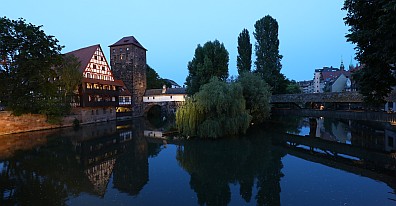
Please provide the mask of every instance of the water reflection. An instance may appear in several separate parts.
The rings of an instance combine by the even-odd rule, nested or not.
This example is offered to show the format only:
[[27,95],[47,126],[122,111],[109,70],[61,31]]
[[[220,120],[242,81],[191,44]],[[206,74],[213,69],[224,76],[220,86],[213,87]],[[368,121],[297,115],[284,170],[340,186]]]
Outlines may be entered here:
[[[253,194],[257,205],[280,205],[280,183],[282,164],[281,159],[285,154],[276,150],[271,149],[271,143],[270,138],[247,138],[242,140],[238,139],[214,141],[198,141],[200,140],[186,142],[183,147],[180,147],[177,152],[177,159],[181,166],[191,175],[190,182],[190,186],[197,194],[198,204],[203,205],[227,205],[231,200],[230,184],[240,184],[240,195],[247,203],[251,202]],[[254,187],[258,189],[255,195],[252,191]],[[254,133],[257,137],[266,135]]]
[[326,118],[321,117],[319,118],[314,118],[291,116],[276,116],[272,118],[276,125],[270,124],[279,132],[285,132],[291,134],[314,137],[322,139],[361,147],[381,151],[392,152],[396,152],[396,127],[388,123],[363,121]]
[[[160,145],[152,144],[149,148],[147,142],[143,135],[143,129],[140,124],[141,120],[133,123],[126,123],[134,127],[122,127],[118,131],[115,121],[104,124],[98,124],[88,125],[79,130],[65,129],[52,131],[43,137],[41,133],[33,133],[22,135],[2,136],[1,142],[18,142],[9,147],[14,149],[6,154],[1,153],[1,158],[5,159],[0,168],[0,205],[65,205],[66,200],[71,196],[76,196],[86,193],[101,197],[104,196],[112,174],[114,174],[113,180],[114,188],[132,195],[137,195],[148,181],[148,156],[158,154]],[[29,140],[22,144],[18,143],[23,138]]]
[[[85,204],[84,200],[76,203],[69,201],[81,197],[95,197],[100,204],[111,194],[122,200],[121,196],[132,197],[119,204],[127,204],[139,199],[138,204],[145,204],[161,195],[152,190],[164,182],[153,182],[157,177],[149,175],[156,171],[162,178],[174,178],[178,186],[188,185],[192,191],[183,191],[177,198],[186,204],[213,205],[245,204],[260,205],[280,205],[282,201],[281,181],[287,181],[284,170],[284,157],[288,155],[360,176],[385,183],[396,193],[396,169],[394,139],[396,130],[393,126],[384,124],[323,118],[282,117],[275,117],[267,124],[267,128],[253,128],[244,138],[207,141],[195,140],[177,143],[176,147],[171,140],[157,139],[159,135],[148,135],[164,130],[148,125],[146,121],[138,119],[128,122],[115,122],[87,125],[78,130],[66,129],[6,136],[0,137],[0,205],[50,205]],[[162,177],[159,171],[174,167],[186,173],[186,182],[171,176]],[[164,160],[163,156],[164,143],[171,144],[167,152],[172,156],[163,164],[151,164],[150,158]],[[172,190],[172,186],[165,185],[164,188]],[[322,181],[308,178],[306,181]],[[190,192],[196,198],[192,200]],[[165,204],[173,204],[169,202],[161,202]]]

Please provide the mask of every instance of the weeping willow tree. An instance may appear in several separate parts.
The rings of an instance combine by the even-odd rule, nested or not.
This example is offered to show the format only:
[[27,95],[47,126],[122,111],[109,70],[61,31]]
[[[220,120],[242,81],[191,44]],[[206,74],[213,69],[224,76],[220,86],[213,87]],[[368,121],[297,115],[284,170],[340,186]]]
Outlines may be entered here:
[[199,92],[195,94],[192,98],[188,99],[185,105],[179,109],[176,114],[176,124],[180,133],[186,136],[197,136],[203,138],[216,138],[228,136],[234,136],[246,132],[252,118],[251,117],[245,107],[245,100],[243,96],[243,91],[242,86],[238,83],[234,83],[228,84],[215,78],[212,78],[209,83],[202,86]]

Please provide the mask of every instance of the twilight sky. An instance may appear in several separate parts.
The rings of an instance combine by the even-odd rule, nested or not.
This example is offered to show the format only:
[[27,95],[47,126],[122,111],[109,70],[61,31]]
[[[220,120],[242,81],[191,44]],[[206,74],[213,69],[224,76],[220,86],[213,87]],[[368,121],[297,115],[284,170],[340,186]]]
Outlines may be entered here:
[[[249,30],[251,37],[251,44],[256,44],[253,35],[255,22],[266,15],[270,15],[278,21],[279,27],[280,53],[283,57],[282,62],[283,67],[281,71],[290,79],[299,81],[312,79],[314,69],[326,66],[339,67],[342,58],[346,66],[350,64],[351,60],[355,53],[353,44],[347,43],[345,38],[348,28],[344,23],[345,11],[341,11],[344,0],[303,0],[299,1],[291,0],[180,0],[144,0],[140,1],[132,0],[70,0],[66,1],[42,0],[13,0],[0,3],[0,16],[5,16],[11,19],[23,18],[35,25],[43,25],[43,30],[49,35],[54,35],[64,47],[63,53],[100,43],[108,60],[109,58],[109,46],[124,36],[134,36],[147,50],[147,63],[157,71],[161,77],[172,79],[182,85],[188,73],[187,64],[193,57],[195,48],[200,44],[217,39],[224,44],[230,55],[229,70],[230,75],[236,75],[237,39],[240,32],[245,28]],[[254,53],[252,59],[253,63],[255,59]]]

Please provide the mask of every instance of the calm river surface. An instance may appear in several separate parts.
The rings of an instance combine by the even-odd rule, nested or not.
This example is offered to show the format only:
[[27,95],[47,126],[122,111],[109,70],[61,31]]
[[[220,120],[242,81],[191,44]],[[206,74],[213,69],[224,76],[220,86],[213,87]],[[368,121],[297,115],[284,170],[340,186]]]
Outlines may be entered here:
[[263,128],[253,129],[243,137],[218,140],[194,140],[182,141],[157,139],[161,134],[160,130],[155,129],[144,120],[136,120],[128,122],[112,122],[85,126],[77,130],[67,129],[37,132],[5,136],[0,136],[0,205],[305,205],[372,205],[377,206],[396,205],[396,128],[390,124],[319,118],[285,117],[275,117]]

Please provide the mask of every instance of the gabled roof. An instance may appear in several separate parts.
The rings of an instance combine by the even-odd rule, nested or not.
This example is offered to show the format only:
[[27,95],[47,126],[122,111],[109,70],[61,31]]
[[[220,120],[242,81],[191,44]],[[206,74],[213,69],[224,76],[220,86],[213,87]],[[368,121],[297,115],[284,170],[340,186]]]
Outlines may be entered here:
[[348,78],[350,78],[351,74],[350,76],[350,71],[346,71],[339,70],[337,71],[327,71],[329,72],[322,71],[322,75],[324,80],[326,81],[330,81],[334,79],[337,79],[341,74],[345,75]]
[[129,37],[124,37],[115,43],[109,46],[110,47],[126,45],[132,44],[147,51],[147,49],[146,49],[136,40],[134,36],[127,36]]
[[90,46],[66,53],[65,55],[73,55],[79,59],[81,63],[80,70],[81,73],[83,73],[88,65],[88,64],[98,47],[99,48],[103,51],[100,46],[99,44],[91,46]]

